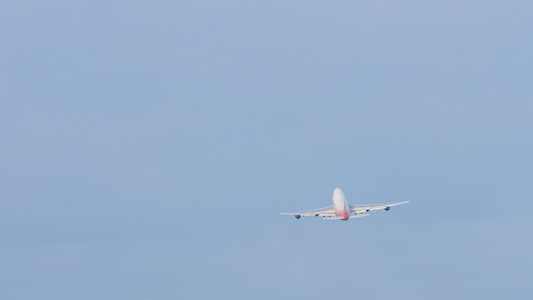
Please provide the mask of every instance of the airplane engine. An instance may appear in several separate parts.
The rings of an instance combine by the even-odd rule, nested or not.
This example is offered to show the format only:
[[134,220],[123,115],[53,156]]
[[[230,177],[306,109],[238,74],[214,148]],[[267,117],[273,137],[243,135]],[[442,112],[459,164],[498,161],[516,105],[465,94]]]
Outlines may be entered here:
[[295,216],[296,219],[300,219],[301,216],[299,215],[295,215]]
[[385,207],[384,209],[385,211],[389,211],[390,209],[390,207]]

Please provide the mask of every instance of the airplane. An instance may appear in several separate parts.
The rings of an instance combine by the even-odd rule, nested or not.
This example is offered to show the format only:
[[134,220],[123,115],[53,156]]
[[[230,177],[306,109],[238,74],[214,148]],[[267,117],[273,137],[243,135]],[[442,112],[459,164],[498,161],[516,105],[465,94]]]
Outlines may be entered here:
[[346,221],[353,218],[368,216],[367,212],[381,210],[389,211],[390,207],[402,204],[409,203],[409,201],[385,204],[374,204],[368,205],[364,204],[356,205],[347,205],[346,197],[340,188],[336,188],[333,193],[333,206],[300,212],[288,213],[279,213],[282,215],[294,215],[296,219],[307,216],[316,217],[321,216],[325,219]]

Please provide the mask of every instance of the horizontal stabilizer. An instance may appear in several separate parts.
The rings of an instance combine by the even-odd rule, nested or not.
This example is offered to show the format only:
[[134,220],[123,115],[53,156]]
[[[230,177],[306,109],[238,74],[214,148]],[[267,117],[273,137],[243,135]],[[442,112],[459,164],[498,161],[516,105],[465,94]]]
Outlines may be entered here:
[[360,215],[355,215],[349,217],[351,218],[355,218],[369,216],[369,214],[358,214]]

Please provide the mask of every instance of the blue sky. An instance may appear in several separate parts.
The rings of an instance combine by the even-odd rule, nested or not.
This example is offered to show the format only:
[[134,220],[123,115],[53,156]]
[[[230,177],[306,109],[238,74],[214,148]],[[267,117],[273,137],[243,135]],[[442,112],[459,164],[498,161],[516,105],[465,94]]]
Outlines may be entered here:
[[[532,186],[533,172],[532,98],[533,5],[527,1],[378,1],[189,1],[2,1],[0,10],[0,299],[202,299],[220,297],[267,299],[302,297],[314,299],[347,296],[378,299],[529,298],[533,292]],[[342,188],[350,203],[380,203],[411,200],[410,204],[347,222],[281,217],[278,212],[310,209],[329,205],[335,187]]]

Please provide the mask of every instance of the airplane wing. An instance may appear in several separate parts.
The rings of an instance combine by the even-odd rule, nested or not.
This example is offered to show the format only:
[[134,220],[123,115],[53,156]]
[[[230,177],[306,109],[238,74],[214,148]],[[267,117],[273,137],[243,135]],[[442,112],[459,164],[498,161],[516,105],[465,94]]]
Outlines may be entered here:
[[387,210],[387,211],[393,206],[409,203],[409,199],[408,201],[402,202],[383,204],[367,204],[349,205],[351,212],[357,213],[361,213],[378,210]]
[[279,213],[282,215],[293,215],[298,217],[296,218],[300,218],[298,216],[304,217],[309,216],[315,217],[316,216],[330,217],[335,216],[334,206],[330,206],[326,207],[317,209],[298,212],[284,213]]

